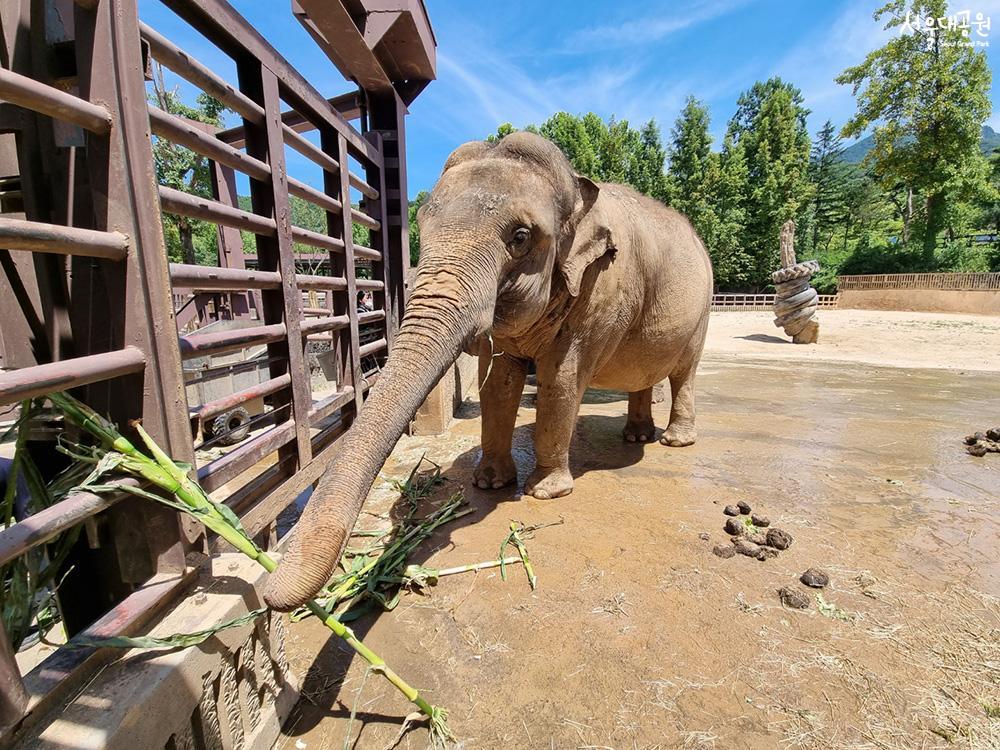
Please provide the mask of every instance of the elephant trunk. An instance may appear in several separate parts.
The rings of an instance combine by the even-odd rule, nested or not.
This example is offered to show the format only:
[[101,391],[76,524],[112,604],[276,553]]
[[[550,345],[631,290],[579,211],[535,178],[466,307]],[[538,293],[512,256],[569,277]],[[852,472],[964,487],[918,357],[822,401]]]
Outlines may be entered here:
[[345,436],[338,453],[320,479],[294,531],[280,565],[268,579],[263,597],[272,609],[287,611],[303,604],[316,595],[332,576],[362,505],[380,469],[421,404],[469,339],[490,329],[496,294],[496,274],[491,252],[472,252],[486,262],[475,263],[466,256],[463,263],[436,263],[430,259],[420,267],[400,331],[396,337],[387,362],[355,422]]

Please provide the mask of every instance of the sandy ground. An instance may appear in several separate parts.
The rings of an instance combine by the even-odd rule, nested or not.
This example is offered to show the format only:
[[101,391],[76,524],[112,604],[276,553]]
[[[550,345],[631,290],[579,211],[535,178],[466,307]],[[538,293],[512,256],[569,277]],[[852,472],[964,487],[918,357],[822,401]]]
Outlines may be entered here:
[[773,325],[773,315],[768,312],[719,312],[711,315],[706,351],[739,359],[748,357],[824,361],[836,360],[897,367],[992,371],[1000,371],[1000,317],[935,313],[831,310],[820,310],[820,346],[795,346],[781,329]]
[[[1000,421],[1000,391],[995,373],[980,372],[1000,355],[1000,319],[924,316],[824,312],[824,343],[814,348],[739,337],[773,332],[767,314],[719,314],[713,318],[710,348],[698,375],[700,442],[686,449],[624,444],[620,436],[627,404],[623,394],[590,391],[584,401],[571,454],[576,490],[559,501],[522,500],[516,490],[480,491],[469,484],[479,445],[478,404],[468,403],[447,436],[402,439],[370,497],[358,528],[385,526],[399,499],[387,479],[405,477],[423,454],[442,465],[447,480],[424,505],[426,510],[461,491],[474,512],[440,529],[412,561],[439,568],[494,558],[513,518],[525,524],[563,523],[540,529],[527,544],[538,575],[538,590],[530,591],[521,568],[512,568],[505,583],[495,571],[447,577],[424,595],[405,593],[396,609],[355,622],[356,631],[435,704],[446,706],[464,748],[1000,748],[1000,454],[976,459],[963,452],[962,435]],[[409,704],[317,624],[308,620],[291,625],[288,647],[292,666],[304,679],[303,698],[287,724],[279,748],[424,748],[429,740],[423,726],[400,732]],[[770,561],[715,557],[712,546],[727,543],[722,507],[743,499],[795,537],[792,547]],[[528,395],[519,412],[515,454],[522,483],[531,466],[534,408]],[[819,597],[796,580],[810,565],[826,570],[832,583]],[[803,611],[782,608],[775,591],[784,585],[808,595],[811,607]],[[962,369],[907,369],[883,366],[894,356],[911,363],[921,349],[930,365]],[[665,426],[669,405],[653,406],[659,428]],[[799,361],[827,356],[834,347],[841,362]]]

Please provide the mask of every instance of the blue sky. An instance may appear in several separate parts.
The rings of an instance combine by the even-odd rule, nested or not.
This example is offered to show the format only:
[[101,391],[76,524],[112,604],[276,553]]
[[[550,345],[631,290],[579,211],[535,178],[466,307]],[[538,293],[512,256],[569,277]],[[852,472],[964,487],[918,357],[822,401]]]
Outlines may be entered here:
[[[829,2],[761,0],[698,0],[687,2],[568,0],[485,2],[462,0],[425,0],[438,42],[438,77],[410,107],[407,144],[410,195],[432,186],[448,153],[465,141],[483,138],[506,120],[517,126],[541,122],[557,110],[613,116],[639,125],[652,117],[660,124],[664,140],[689,93],[709,104],[712,133],[720,140],[739,93],[757,81],[776,74],[802,88],[813,134],[828,118],[841,125],[854,111],[851,91],[833,80],[846,67],[859,62],[888,35],[870,17],[883,0]],[[233,4],[327,97],[347,90],[347,85],[294,20],[284,0],[233,0]],[[194,55],[235,81],[233,66],[163,8],[157,0],[140,0],[141,17]],[[994,76],[993,101],[1000,90],[1000,0],[965,0],[951,5],[952,12],[968,9],[992,16],[991,46],[986,50]],[[319,175],[292,152],[290,167],[303,180],[319,185]],[[990,124],[1000,130],[1000,113],[994,113]]]

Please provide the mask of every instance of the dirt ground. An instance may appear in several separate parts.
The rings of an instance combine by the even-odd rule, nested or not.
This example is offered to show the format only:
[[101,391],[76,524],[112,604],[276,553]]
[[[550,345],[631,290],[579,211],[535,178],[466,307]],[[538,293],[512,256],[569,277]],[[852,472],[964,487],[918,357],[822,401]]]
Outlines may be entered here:
[[[356,632],[433,703],[446,707],[464,748],[1000,748],[1000,455],[969,457],[961,445],[964,434],[1000,422],[1000,318],[824,311],[823,338],[817,348],[778,343],[767,313],[713,315],[709,347],[699,372],[699,442],[685,449],[624,444],[620,435],[627,403],[623,393],[588,392],[570,455],[577,487],[570,497],[548,501],[521,499],[515,490],[481,491],[469,484],[479,445],[478,404],[468,403],[447,436],[401,439],[359,522],[359,528],[383,527],[398,495],[386,480],[405,477],[423,454],[443,466],[446,479],[426,507],[461,491],[475,512],[441,528],[414,561],[437,568],[494,559],[512,518],[526,524],[563,523],[538,530],[527,543],[539,582],[533,593],[520,566],[509,569],[506,583],[493,571],[447,577],[425,595],[405,594],[395,610],[355,622]],[[290,626],[288,657],[305,686],[278,748],[424,748],[429,738],[423,726],[400,733],[409,704],[318,625],[308,620]],[[772,560],[715,557],[712,546],[725,543],[723,506],[743,499],[795,537],[791,547]],[[522,402],[515,439],[521,482],[531,465],[534,410],[530,394]],[[796,580],[808,566],[825,569],[832,581],[821,597]],[[775,592],[784,585],[808,595],[811,607],[802,611],[782,607]],[[665,426],[669,404],[653,406],[659,428]],[[927,365],[921,369],[884,366],[889,362]]]
[[897,367],[992,371],[1000,370],[1000,317],[955,314],[825,309],[819,312],[821,346],[796,346],[773,324],[774,316],[768,312],[729,312],[712,314],[706,348],[710,352],[735,358],[751,357],[819,361],[845,361]]

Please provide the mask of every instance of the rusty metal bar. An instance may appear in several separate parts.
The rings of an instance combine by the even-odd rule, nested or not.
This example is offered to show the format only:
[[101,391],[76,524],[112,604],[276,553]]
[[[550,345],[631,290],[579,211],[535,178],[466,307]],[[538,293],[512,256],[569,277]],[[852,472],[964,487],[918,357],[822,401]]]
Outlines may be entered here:
[[[350,185],[367,197],[373,199],[378,199],[379,195],[379,191],[368,183],[362,178],[350,171],[349,175],[350,181]],[[372,162],[380,165],[381,160],[378,162]]]
[[325,170],[334,174],[339,173],[340,166],[336,159],[327,154],[293,129],[283,123],[282,128],[283,139],[286,144]]
[[337,200],[319,191],[312,187],[293,178],[288,178],[288,185],[289,192],[324,209],[329,212],[338,213],[342,212],[342,204]]
[[0,217],[0,247],[7,249],[50,253],[66,255],[76,255],[113,260],[121,260],[126,256],[129,245],[128,238],[119,232],[107,232]]
[[348,316],[342,315],[338,316],[331,316],[306,320],[302,322],[300,329],[303,336],[310,335],[316,333],[341,329],[350,325],[350,320]]
[[308,367],[305,361],[303,337],[300,328],[302,321],[302,296],[297,288],[289,196],[289,183],[285,158],[285,146],[282,138],[281,103],[278,77],[262,60],[253,82],[260,85],[259,100],[266,112],[265,123],[261,133],[264,139],[261,146],[271,167],[270,198],[278,228],[274,249],[276,253],[276,266],[282,277],[281,300],[287,337],[287,366],[292,376],[290,421],[294,424],[299,467],[307,465],[312,455],[307,414],[311,399],[311,386]]
[[212,492],[255,465],[265,457],[296,439],[296,426],[294,420],[287,420],[242,443],[230,452],[198,468],[198,481],[207,492]]
[[[350,326],[341,336],[341,363],[345,376],[345,385],[353,386],[354,392],[353,415],[348,414],[348,421],[352,421],[362,408],[363,402],[363,393],[360,380],[362,375],[359,336],[355,258],[353,244],[353,232],[352,217],[355,212],[352,208],[350,215],[345,211],[338,226],[344,246],[343,261],[343,271],[347,286],[347,307],[346,311],[350,318]],[[350,181],[349,176],[343,169],[339,176],[339,187],[328,183],[328,189],[338,187],[342,202],[346,205],[350,205]],[[344,164],[348,163],[348,145],[343,135],[338,135],[336,143],[340,161]]]
[[382,260],[382,254],[377,250],[362,245],[354,244],[354,250],[355,256],[358,257],[367,259],[378,262]]
[[[372,277],[383,281],[383,289],[374,293],[373,300],[375,307],[387,311],[391,307],[390,283],[390,265],[388,257],[388,217],[387,210],[388,202],[385,187],[385,169],[369,165],[366,170],[366,178],[378,186],[380,198],[376,199],[366,199],[362,204],[367,211],[379,219],[382,229],[377,232],[370,232],[370,242],[373,248],[379,248],[373,251],[378,257],[372,259]],[[365,135],[384,156],[385,144],[381,131],[371,131]],[[382,327],[390,348],[392,346],[395,332],[390,322],[391,316],[384,315],[385,322]]]
[[335,252],[343,252],[344,248],[344,244],[341,239],[322,234],[296,226],[291,226],[291,236],[294,241],[315,247],[326,249]]
[[142,37],[149,45],[153,57],[173,72],[217,99],[245,119],[255,124],[263,123],[264,109],[258,105],[211,70],[145,23],[140,22],[140,32]]
[[194,416],[203,421],[224,413],[248,401],[269,395],[289,386],[291,382],[291,376],[286,373],[276,377],[233,393],[221,398],[203,404],[194,412]]
[[359,313],[358,316],[359,325],[365,325],[381,321],[386,319],[386,310],[374,310],[363,313]]
[[179,337],[182,360],[210,354],[218,354],[275,342],[284,338],[286,330],[285,323],[277,323],[268,325],[204,333],[194,333]]
[[249,289],[265,289],[278,288],[281,283],[280,273],[230,268],[220,268],[174,263],[170,263],[171,280],[175,288],[182,288],[197,292],[234,291],[241,291]]
[[197,218],[251,232],[255,234],[271,237],[276,235],[276,225],[274,220],[252,213],[233,208],[219,202],[193,195],[169,187],[159,186],[159,194],[162,210],[169,213]]
[[383,281],[375,279],[369,279],[357,278],[355,282],[356,289],[375,290],[382,291],[386,287]]
[[123,350],[79,357],[0,373],[0,405],[12,404],[22,400],[65,390],[141,371],[145,368],[146,358],[142,351],[132,346],[127,346]]
[[208,158],[242,172],[259,181],[266,181],[270,178],[271,170],[267,164],[234,148],[181,118],[172,115],[150,104],[148,108],[151,128],[154,134],[186,147]]
[[5,733],[20,722],[29,703],[29,697],[20,673],[10,641],[2,622],[0,620],[0,731]]
[[361,210],[352,208],[351,213],[352,220],[375,231],[379,231],[381,228],[381,223],[377,220]]
[[[110,507],[126,496],[122,493],[115,494],[109,493],[97,494],[82,490],[78,490],[71,493],[58,503],[38,511],[0,532],[0,565],[4,565],[33,549],[49,541],[65,530]],[[125,486],[140,487],[139,479],[123,478],[113,483]]]
[[346,386],[334,394],[318,401],[314,402],[310,414],[310,421],[313,425],[329,416],[331,414],[354,400],[354,388],[350,386]]
[[111,128],[111,115],[105,108],[5,68],[0,68],[0,98],[8,102],[57,119],[77,125],[97,135],[107,135]]
[[386,338],[382,338],[364,345],[359,348],[359,356],[362,358],[387,348],[388,344]]
[[311,289],[324,290],[343,291],[348,288],[346,279],[342,277],[332,276],[325,276],[298,274],[295,277],[296,285],[301,289],[307,290]]
[[[249,56],[258,60],[279,79],[281,98],[316,124],[329,126],[344,136],[351,148],[361,157],[377,163],[381,163],[381,156],[334,108],[309,82],[278,53],[254,27],[227,2],[220,0],[163,0],[164,4],[197,29],[213,40],[237,61]],[[337,160],[342,164],[347,163],[342,159]]]
[[[360,117],[363,104],[361,103],[362,92],[354,91],[327,99],[332,107],[336,111],[346,120],[356,119]],[[296,133],[310,132],[316,129],[316,125],[296,110],[291,109],[282,112],[282,119],[283,127],[287,127]],[[237,126],[232,128],[218,132],[217,136],[234,147],[241,148],[246,144],[244,126]]]

